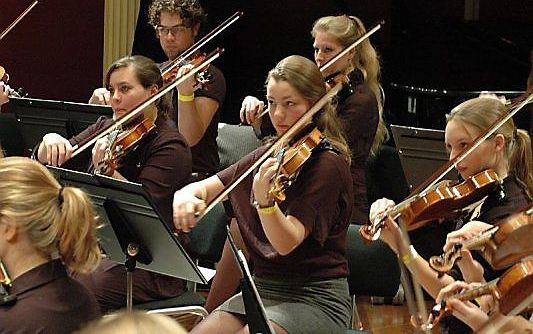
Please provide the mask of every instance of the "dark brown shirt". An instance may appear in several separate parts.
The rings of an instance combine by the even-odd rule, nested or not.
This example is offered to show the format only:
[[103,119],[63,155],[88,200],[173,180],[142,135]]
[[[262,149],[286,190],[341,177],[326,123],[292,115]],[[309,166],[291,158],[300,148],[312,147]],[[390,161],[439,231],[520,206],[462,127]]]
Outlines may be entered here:
[[[226,83],[224,75],[219,69],[210,64],[208,71],[211,78],[208,84],[194,91],[195,97],[204,96],[215,100],[219,103],[219,107],[214,115],[203,136],[199,142],[191,148],[193,163],[193,171],[205,175],[212,175],[218,171],[219,165],[219,158],[217,148],[216,140],[218,132],[218,125],[220,117],[220,110],[225,98],[226,92]],[[170,119],[170,123],[172,127],[178,127],[178,107],[177,92],[175,89],[170,92],[172,101],[172,109],[169,113]],[[196,111],[202,112],[200,109]],[[159,66],[164,66],[164,63]]]
[[379,117],[377,101],[375,96],[363,79],[361,71],[354,71],[352,77],[352,89],[351,93],[344,95],[340,94],[337,108],[338,112],[338,116],[342,124],[348,145],[351,151],[351,164],[350,168],[352,177],[354,192],[354,207],[351,219],[351,223],[364,224],[368,221],[369,208],[367,198],[365,174],[365,163],[369,156],[371,147],[378,127]]
[[[249,175],[228,195],[242,235],[251,257],[254,274],[260,277],[292,277],[318,279],[347,277],[347,263],[345,257],[345,241],[353,200],[352,182],[348,164],[343,157],[329,150],[316,149],[301,169],[296,180],[286,191],[287,199],[278,206],[287,215],[291,215],[297,218],[310,232],[309,236],[295,249],[288,255],[282,256],[270,244],[264,232],[256,210],[252,205],[253,197],[252,189],[253,175]],[[233,178],[252,164],[267,147],[261,147],[228,168],[217,174],[224,185],[228,184]]]
[[[378,104],[375,96],[363,79],[362,73],[356,70],[350,74],[350,85],[345,85],[338,95],[337,102],[337,114],[344,131],[347,143],[350,149],[352,161],[350,167],[352,177],[354,193],[354,206],[351,219],[351,223],[364,224],[368,221],[369,208],[367,197],[365,173],[365,163],[369,156],[371,147],[377,130],[379,119]],[[275,130],[269,118],[267,116],[261,124],[261,128],[258,136],[262,138],[268,136],[275,135]]]
[[99,317],[100,313],[97,302],[91,293],[82,285],[68,276],[64,266],[60,260],[54,260],[33,269],[16,278],[13,282],[11,293],[16,294],[18,298],[15,304],[11,306],[0,306],[0,333],[70,333],[80,328],[85,323]]
[[[184,137],[159,118],[155,122],[156,127],[133,151],[128,153],[121,162],[118,172],[130,182],[141,183],[148,194],[164,220],[169,226],[173,226],[172,221],[172,201],[174,192],[186,184],[190,180],[192,169],[190,151]],[[110,125],[112,120],[102,116],[97,122],[69,140],[72,145],[78,144],[96,132]]]

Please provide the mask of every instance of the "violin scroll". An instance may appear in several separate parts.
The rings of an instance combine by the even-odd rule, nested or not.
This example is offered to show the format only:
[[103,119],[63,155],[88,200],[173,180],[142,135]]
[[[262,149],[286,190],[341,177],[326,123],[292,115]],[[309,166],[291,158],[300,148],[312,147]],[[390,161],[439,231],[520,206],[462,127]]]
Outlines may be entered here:
[[17,300],[17,296],[13,294],[9,294],[8,290],[11,286],[11,280],[7,273],[7,272],[4,267],[2,262],[0,260],[0,306],[5,305],[13,305]]
[[[4,67],[0,66],[0,81],[1,81],[7,84],[8,83],[10,78]],[[7,91],[9,96],[11,97],[15,97],[19,98],[23,96],[22,89],[19,89],[19,91],[17,91],[7,86]]]

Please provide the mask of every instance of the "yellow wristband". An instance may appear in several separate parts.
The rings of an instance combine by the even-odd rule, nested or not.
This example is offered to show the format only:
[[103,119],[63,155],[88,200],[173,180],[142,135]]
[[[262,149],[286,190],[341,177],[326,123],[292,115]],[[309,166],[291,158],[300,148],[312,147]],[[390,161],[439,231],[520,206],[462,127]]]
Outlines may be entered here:
[[259,208],[258,206],[257,211],[258,213],[266,215],[270,215],[274,213],[278,208],[277,202],[273,202],[275,203],[271,206],[269,207]]
[[178,92],[178,100],[184,102],[190,102],[194,101],[194,97],[195,98],[194,92],[190,95],[183,95]]
[[407,265],[417,258],[418,256],[418,254],[415,249],[413,245],[410,245],[408,251],[408,253],[402,256],[401,257],[402,262],[406,265]]

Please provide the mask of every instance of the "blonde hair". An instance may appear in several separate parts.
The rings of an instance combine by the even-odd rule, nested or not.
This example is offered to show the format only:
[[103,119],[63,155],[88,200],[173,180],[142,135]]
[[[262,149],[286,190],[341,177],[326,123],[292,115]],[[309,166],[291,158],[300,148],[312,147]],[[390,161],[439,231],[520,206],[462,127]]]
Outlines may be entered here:
[[182,326],[168,316],[157,314],[149,314],[145,312],[137,310],[130,312],[123,311],[118,313],[112,314],[97,320],[89,324],[86,328],[75,333],[80,334],[112,334],[116,333],[133,334],[151,333],[168,334],[182,334],[186,333]]
[[[515,175],[530,198],[533,192],[532,159],[531,140],[527,131],[521,129],[517,129],[511,118],[493,133],[495,134],[502,134],[505,139],[505,144],[504,157],[506,161],[509,172]],[[482,133],[487,129],[503,114],[507,112],[507,109],[503,103],[497,99],[486,97],[478,97],[464,102],[455,107],[446,117],[447,121],[456,120],[463,122],[477,129]]]
[[[389,139],[389,134],[383,119],[383,107],[382,88],[380,84],[380,62],[378,53],[367,38],[355,48],[355,55],[351,62],[349,71],[356,69],[362,72],[365,82],[373,93],[377,101],[379,117],[378,127],[371,148],[371,154],[375,154],[381,144]],[[364,25],[360,19],[354,16],[340,15],[342,16],[328,16],[320,18],[313,24],[311,35],[315,38],[318,32],[324,32],[330,34],[335,37],[344,49],[349,46],[366,33]]]
[[38,251],[50,256],[57,251],[65,265],[72,270],[80,272],[88,272],[94,270],[100,261],[101,254],[95,233],[96,223],[96,214],[88,197],[82,190],[72,187],[62,187],[47,169],[38,162],[22,157],[7,157],[0,160],[0,216],[10,217],[27,236]]
[[[302,56],[293,55],[285,58],[278,63],[267,75],[266,84],[271,79],[278,81],[285,81],[297,90],[312,107],[326,92],[326,86],[324,82],[322,74],[314,62]],[[350,155],[336,112],[331,102],[327,102],[319,112],[314,116],[313,120],[318,129],[349,159]]]

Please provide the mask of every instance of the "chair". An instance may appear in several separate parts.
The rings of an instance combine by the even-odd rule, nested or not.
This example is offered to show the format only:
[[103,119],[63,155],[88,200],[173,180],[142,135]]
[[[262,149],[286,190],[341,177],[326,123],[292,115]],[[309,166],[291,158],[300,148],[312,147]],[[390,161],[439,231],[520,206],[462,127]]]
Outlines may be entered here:
[[222,170],[236,162],[242,157],[260,146],[261,142],[256,136],[251,126],[243,126],[223,123],[219,123],[217,140],[218,150],[220,161],[220,169]]
[[362,325],[357,310],[357,306],[355,302],[356,296],[367,296],[394,297],[398,291],[400,283],[400,271],[395,254],[386,244],[379,240],[368,243],[359,233],[359,225],[350,225],[348,229],[346,255],[350,273],[348,277],[349,290],[352,297],[352,307],[353,311],[352,318],[351,329],[362,329]]
[[[198,261],[215,263],[220,259],[226,236],[226,226],[228,222],[222,203],[218,203],[188,235],[190,239],[189,251],[189,255],[195,259],[198,265]],[[138,309],[148,310],[149,313],[160,313],[171,316],[187,328],[190,329],[200,320],[204,318],[208,313],[203,307],[205,299],[196,292],[196,283],[189,282],[188,287],[188,291],[179,296],[135,305],[134,307]]]

